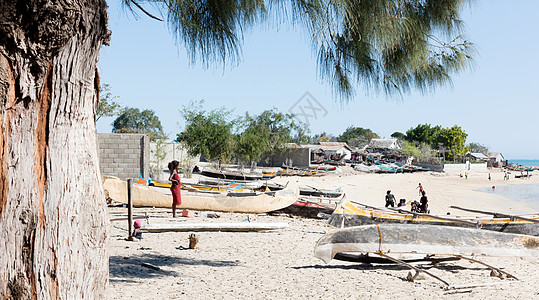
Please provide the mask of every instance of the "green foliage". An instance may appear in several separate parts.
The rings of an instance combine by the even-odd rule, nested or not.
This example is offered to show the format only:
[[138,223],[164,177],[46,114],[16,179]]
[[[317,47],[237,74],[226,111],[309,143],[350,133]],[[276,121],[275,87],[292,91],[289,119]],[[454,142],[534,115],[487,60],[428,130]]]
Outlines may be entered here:
[[223,108],[207,112],[202,109],[203,101],[193,102],[188,107],[184,106],[181,113],[185,121],[186,127],[184,131],[177,135],[177,140],[185,144],[189,154],[193,156],[199,155],[203,155],[207,156],[209,160],[214,161],[225,162],[229,160],[233,154],[235,141],[232,133],[233,123],[229,120],[231,112]]
[[141,111],[137,108],[131,108],[127,107],[122,109],[119,115],[112,124],[114,133],[141,133],[148,134],[151,141],[154,141],[166,138],[160,121],[153,110],[148,109]]
[[481,144],[472,142],[468,144],[468,148],[470,152],[475,153],[480,153],[487,154],[488,152],[489,151],[487,147]]
[[113,96],[111,92],[111,88],[109,84],[104,84],[100,86],[100,97],[96,111],[96,122],[103,116],[108,117],[112,117],[118,114],[121,108],[120,104],[119,104],[114,100],[120,97],[118,96]]
[[258,161],[263,153],[269,151],[271,146],[270,141],[270,133],[268,128],[259,123],[247,113],[242,121],[246,128],[241,133],[237,135],[236,151],[237,153],[243,161]]
[[272,109],[263,111],[260,115],[256,116],[255,121],[257,125],[267,129],[269,136],[269,141],[270,145],[269,152],[273,153],[280,152],[286,148],[285,144],[294,141],[294,137],[298,135],[299,132],[305,132],[305,127],[303,123],[296,122],[292,114],[279,112],[276,108]]
[[371,139],[380,137],[369,129],[365,129],[360,127],[356,127],[350,126],[336,139],[341,142],[346,142],[349,146],[356,147],[363,147],[369,143]]
[[460,14],[462,7],[472,1],[452,0],[445,1],[429,0],[404,1],[399,0],[325,1],[211,1],[189,0],[176,1],[164,0],[122,0],[128,8],[136,7],[143,9],[138,3],[147,3],[160,10],[178,41],[182,42],[193,60],[200,58],[205,62],[214,61],[225,61],[230,58],[234,61],[239,57],[244,31],[268,19],[291,23],[305,30],[306,36],[310,36],[313,49],[317,52],[318,65],[322,79],[331,83],[337,93],[349,100],[355,92],[355,85],[360,85],[367,90],[383,91],[388,94],[409,92],[412,88],[426,93],[441,85],[450,84],[450,75],[462,71],[471,61],[471,56],[474,52],[472,43],[464,39]]
[[406,141],[402,141],[403,148],[401,149],[400,150],[400,151],[409,155],[409,156],[420,157],[421,155],[421,150],[414,145],[414,143]]
[[263,153],[275,153],[283,151],[286,147],[286,143],[294,142],[299,143],[309,140],[305,124],[295,121],[294,115],[280,112],[275,108],[263,111],[260,115],[254,116],[250,116],[247,112],[240,122],[244,130],[238,135],[237,152],[244,161],[258,161]]
[[441,130],[441,126],[435,126],[433,127],[429,124],[421,124],[413,128],[409,129],[406,133],[406,140],[412,142],[425,143],[431,145],[435,145],[437,142],[437,136],[440,130]]
[[396,138],[401,141],[405,141],[406,139],[406,135],[400,132],[393,132],[395,133],[391,134],[391,137]]
[[453,160],[464,155],[467,150],[465,145],[467,134],[462,129],[462,128],[456,125],[450,128],[443,128],[440,126],[435,126],[433,127],[429,124],[424,124],[408,130],[406,134],[406,139],[417,144],[425,144],[439,149],[444,151],[444,156],[446,160]]
[[443,144],[449,151],[446,156],[446,160],[454,160],[458,157],[463,156],[468,150],[465,144],[468,134],[463,131],[459,126],[456,125],[450,128],[444,128],[440,130],[437,136],[437,141]]

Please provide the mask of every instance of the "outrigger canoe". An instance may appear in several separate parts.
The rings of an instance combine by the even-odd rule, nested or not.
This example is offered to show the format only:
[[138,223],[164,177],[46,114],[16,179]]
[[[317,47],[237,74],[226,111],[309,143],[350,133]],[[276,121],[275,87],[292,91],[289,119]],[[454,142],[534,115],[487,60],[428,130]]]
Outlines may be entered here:
[[212,178],[226,179],[233,180],[258,180],[262,179],[263,175],[262,173],[247,173],[236,171],[209,170],[202,170],[201,175]]
[[[253,213],[262,213],[277,210],[288,206],[295,202],[299,196],[299,192],[297,188],[288,188],[279,191],[271,192],[237,192],[227,191],[223,192],[215,191],[188,191],[182,190],[182,199],[179,209],[208,210],[211,211],[232,212]],[[132,184],[132,194],[133,206],[138,207],[157,207],[170,208],[172,204],[172,196],[170,190],[156,187],[152,187],[136,184]],[[127,203],[127,182],[114,177],[104,177],[103,184],[106,196],[113,200],[122,203]]]
[[327,219],[331,215],[335,208],[338,202],[342,200],[342,198],[310,197],[300,196],[298,200],[289,206],[285,208],[281,209],[275,212],[280,212],[303,217],[308,218],[312,218]]
[[345,199],[339,203],[328,221],[330,225],[340,228],[373,224],[390,223],[437,225],[454,226],[458,227],[479,228],[494,231],[539,236],[539,216],[529,218],[530,220],[526,220],[510,218],[474,218],[470,217],[466,218],[447,217],[418,213],[414,213],[396,209],[392,210],[377,208],[362,204],[350,201],[349,199]]
[[326,234],[317,242],[315,249],[315,256],[328,264],[338,253],[368,253],[411,254],[466,256],[513,256],[522,257],[536,261],[539,256],[539,238],[525,235],[511,234],[473,229],[444,226],[435,226],[404,224],[376,224],[339,229]]

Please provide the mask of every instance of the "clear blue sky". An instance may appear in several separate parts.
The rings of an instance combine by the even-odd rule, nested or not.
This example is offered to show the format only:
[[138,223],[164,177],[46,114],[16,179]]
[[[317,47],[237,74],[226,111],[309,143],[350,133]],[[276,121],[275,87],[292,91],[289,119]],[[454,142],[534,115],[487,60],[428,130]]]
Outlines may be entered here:
[[[360,88],[349,104],[343,105],[332,94],[331,87],[317,78],[316,60],[312,53],[309,41],[299,32],[284,27],[278,30],[271,28],[256,28],[246,33],[241,62],[237,66],[227,67],[216,65],[205,68],[201,63],[190,64],[185,49],[177,46],[166,25],[142,15],[137,19],[120,7],[121,1],[110,0],[109,5],[109,27],[112,31],[111,45],[102,47],[99,63],[101,82],[110,84],[114,95],[120,96],[119,103],[125,106],[154,110],[172,139],[184,128],[179,109],[191,101],[204,99],[207,110],[225,106],[234,110],[235,114],[241,115],[246,111],[256,114],[273,107],[286,112],[308,91],[327,111],[327,115],[309,119],[311,134],[323,132],[338,135],[351,125],[372,129],[382,137],[389,137],[395,131],[406,132],[409,128],[425,123],[450,127],[457,124],[469,134],[467,142],[476,142],[486,145],[492,152],[501,152],[506,159],[539,158],[539,109],[537,88],[539,84],[539,17],[539,1],[525,0],[515,2],[505,1],[479,0],[463,12],[468,38],[475,43],[478,53],[475,59],[475,67],[453,77],[453,86],[438,89],[435,93],[424,96],[416,93],[399,98],[392,98],[381,95],[368,95]],[[102,118],[98,123],[98,132],[110,132],[113,118]]]

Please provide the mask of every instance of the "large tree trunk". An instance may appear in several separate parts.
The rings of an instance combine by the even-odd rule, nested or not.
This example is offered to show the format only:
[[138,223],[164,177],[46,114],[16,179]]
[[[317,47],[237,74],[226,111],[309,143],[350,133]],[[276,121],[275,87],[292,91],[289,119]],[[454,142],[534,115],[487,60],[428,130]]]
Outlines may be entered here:
[[96,65],[101,45],[109,39],[105,0],[2,0],[0,6],[0,120],[2,128],[0,141],[0,299],[63,299],[104,298],[108,277],[108,259],[106,250],[107,228],[106,208],[100,178],[96,145],[95,109],[97,102],[99,85]]

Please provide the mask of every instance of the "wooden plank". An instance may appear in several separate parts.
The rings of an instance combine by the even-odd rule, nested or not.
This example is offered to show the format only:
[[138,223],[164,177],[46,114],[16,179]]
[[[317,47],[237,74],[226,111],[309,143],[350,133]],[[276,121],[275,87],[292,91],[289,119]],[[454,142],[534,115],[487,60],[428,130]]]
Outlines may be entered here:
[[239,223],[193,223],[171,224],[153,224],[144,226],[140,229],[147,232],[193,232],[210,231],[233,232],[243,232],[258,231],[282,229],[288,227],[288,223],[258,223],[243,222]]
[[127,179],[127,193],[128,197],[127,201],[128,215],[127,221],[128,219],[128,226],[127,230],[128,234],[128,238],[132,236],[133,216],[132,212],[133,208],[132,193],[132,184],[131,179]]

